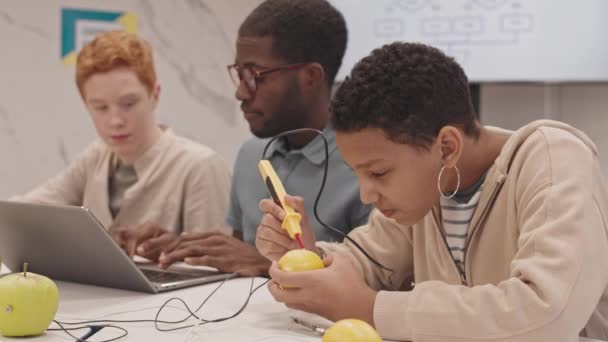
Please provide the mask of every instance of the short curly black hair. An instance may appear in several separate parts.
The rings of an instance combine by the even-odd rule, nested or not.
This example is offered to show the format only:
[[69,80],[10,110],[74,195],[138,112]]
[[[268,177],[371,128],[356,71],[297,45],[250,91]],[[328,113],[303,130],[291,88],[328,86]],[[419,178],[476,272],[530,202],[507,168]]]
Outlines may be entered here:
[[428,148],[433,142],[442,127],[452,125],[461,127],[467,136],[479,137],[479,128],[470,96],[468,80],[463,70],[454,59],[447,56],[438,49],[423,44],[395,42],[374,50],[371,54],[357,63],[351,73],[337,91],[331,103],[332,125],[336,131],[352,132],[367,128],[379,128],[385,131],[388,138],[396,142],[415,145],[419,147]]
[[347,28],[344,18],[341,13],[326,0],[266,0],[251,12],[239,28],[238,36],[253,36],[262,37],[269,36],[273,38],[273,46],[275,54],[289,63],[316,62],[322,65],[325,71],[327,85],[331,88],[342,61],[347,46]]

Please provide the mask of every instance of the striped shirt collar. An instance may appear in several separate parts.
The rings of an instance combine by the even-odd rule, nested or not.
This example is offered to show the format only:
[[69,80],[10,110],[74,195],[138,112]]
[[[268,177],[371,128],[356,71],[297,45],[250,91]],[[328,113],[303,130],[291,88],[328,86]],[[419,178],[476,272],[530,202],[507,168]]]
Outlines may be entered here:
[[482,186],[487,174],[487,170],[473,185],[468,188],[458,192],[452,199],[456,202],[460,204],[465,204],[469,203],[471,199],[475,194],[481,190]]

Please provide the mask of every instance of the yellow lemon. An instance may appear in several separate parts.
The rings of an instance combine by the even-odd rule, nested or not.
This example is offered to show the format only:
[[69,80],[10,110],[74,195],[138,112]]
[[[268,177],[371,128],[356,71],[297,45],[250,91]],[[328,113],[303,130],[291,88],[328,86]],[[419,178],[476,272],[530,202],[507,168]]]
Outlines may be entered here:
[[[315,253],[305,249],[299,249],[295,250],[292,250],[288,252],[280,258],[279,263],[279,268],[284,271],[289,272],[297,272],[321,269],[325,267],[320,257]],[[294,286],[280,284],[281,288],[285,289],[294,288]]]
[[325,333],[322,339],[322,342],[382,342],[381,338],[374,328],[364,321],[356,319],[344,319],[333,324]]
[[280,258],[279,263],[279,268],[284,271],[291,272],[297,272],[320,269],[324,268],[323,262],[319,256],[315,253],[305,249],[296,249],[288,252]]

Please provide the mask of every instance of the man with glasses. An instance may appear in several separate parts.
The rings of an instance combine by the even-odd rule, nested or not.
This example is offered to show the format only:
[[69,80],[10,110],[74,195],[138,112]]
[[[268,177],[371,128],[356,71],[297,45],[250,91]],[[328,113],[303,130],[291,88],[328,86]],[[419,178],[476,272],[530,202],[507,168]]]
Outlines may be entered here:
[[[257,7],[242,24],[238,34],[235,63],[227,67],[236,87],[236,97],[241,103],[241,108],[255,138],[248,141],[240,149],[235,166],[231,189],[231,197],[227,222],[235,231],[232,237],[219,234],[190,234],[181,236],[160,258],[161,266],[165,267],[178,260],[197,265],[206,265],[245,275],[266,275],[271,263],[254,248],[256,231],[262,217],[258,204],[260,200],[269,197],[257,167],[269,138],[285,131],[302,128],[313,128],[323,132],[329,143],[329,169],[327,183],[318,207],[321,220],[345,233],[366,222],[371,209],[360,202],[356,177],[344,162],[336,146],[333,130],[328,126],[331,89],[346,49],[347,31],[343,16],[325,0],[267,0]],[[306,207],[311,213],[323,177],[325,154],[322,138],[311,132],[281,138],[271,145],[266,154],[289,193],[301,196],[292,201],[306,201]],[[343,236],[324,228],[314,217],[311,223],[315,230],[316,240],[341,241]]]

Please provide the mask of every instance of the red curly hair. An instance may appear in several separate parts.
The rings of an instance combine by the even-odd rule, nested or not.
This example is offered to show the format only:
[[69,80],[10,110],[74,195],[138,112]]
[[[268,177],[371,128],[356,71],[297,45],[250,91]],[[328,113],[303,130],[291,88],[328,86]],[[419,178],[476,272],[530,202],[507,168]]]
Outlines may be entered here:
[[84,98],[83,85],[93,74],[108,72],[116,68],[122,67],[126,67],[132,70],[149,92],[152,92],[157,80],[154,66],[152,50],[150,44],[145,40],[137,35],[123,31],[109,31],[97,35],[94,40],[85,45],[78,55],[76,66],[76,83],[81,96]]

